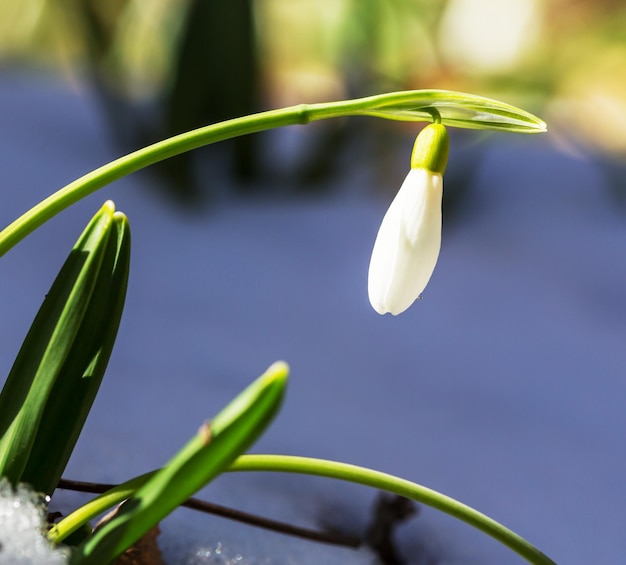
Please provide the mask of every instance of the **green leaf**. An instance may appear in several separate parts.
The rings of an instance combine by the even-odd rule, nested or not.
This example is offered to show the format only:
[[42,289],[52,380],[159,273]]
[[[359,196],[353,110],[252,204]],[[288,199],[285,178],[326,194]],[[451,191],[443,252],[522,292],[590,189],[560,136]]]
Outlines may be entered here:
[[51,494],[56,486],[71,455],[96,396],[112,351],[122,315],[127,287],[130,256],[130,233],[127,217],[118,211],[112,215],[111,233],[92,295],[71,349],[50,391],[29,458],[20,481],[29,483],[38,491]]
[[[37,440],[49,398],[56,403],[65,393],[55,386],[62,371],[69,367],[76,373],[78,360],[70,358],[70,354],[76,355],[75,343],[84,327],[85,316],[92,305],[94,290],[98,285],[104,258],[110,250],[109,240],[120,220],[114,220],[114,204],[108,201],[93,218],[72,250],[44,301],[24,341],[0,395],[0,476],[5,476],[13,483],[21,482],[33,450],[39,456],[43,451],[50,454],[50,461],[39,461],[43,466],[39,471],[44,483],[50,483],[52,476],[58,474],[62,461],[67,458],[67,442],[75,439],[72,431],[69,438],[58,434]],[[55,422],[46,415],[45,426],[60,427],[64,434],[76,424],[67,420],[76,417],[71,411],[66,417],[62,410],[57,410]],[[38,472],[30,466],[29,479],[38,488]],[[86,364],[90,362],[82,352],[77,352]],[[53,441],[51,446],[42,446],[39,441]]]
[[73,565],[101,565],[112,561],[138,540],[149,530],[183,502],[224,470],[260,436],[279,409],[284,393],[288,371],[287,364],[280,362],[271,366],[266,372],[239,395],[209,423],[204,424],[199,431],[167,465],[150,477],[148,481],[138,489],[134,496],[123,504],[115,517],[96,531],[93,536],[76,548],[71,561]]

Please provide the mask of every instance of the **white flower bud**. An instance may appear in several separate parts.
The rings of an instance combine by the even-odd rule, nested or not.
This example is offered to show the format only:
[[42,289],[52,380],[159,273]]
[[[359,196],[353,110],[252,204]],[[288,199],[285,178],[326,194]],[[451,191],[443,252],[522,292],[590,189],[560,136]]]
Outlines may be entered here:
[[441,211],[443,184],[442,174],[446,165],[449,142],[445,128],[439,124],[432,124],[423,130],[417,138],[412,155],[412,167],[382,221],[374,246],[369,267],[368,288],[370,303],[379,314],[389,313],[396,315],[407,309],[421,294],[429,281],[437,261],[441,245],[441,230],[442,218]]

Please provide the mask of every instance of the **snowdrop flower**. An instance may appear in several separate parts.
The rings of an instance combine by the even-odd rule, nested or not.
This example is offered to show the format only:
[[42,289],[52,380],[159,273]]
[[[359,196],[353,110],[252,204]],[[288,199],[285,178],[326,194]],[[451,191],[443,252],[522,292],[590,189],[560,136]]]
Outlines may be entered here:
[[443,182],[442,177],[448,159],[449,139],[445,127],[439,123],[429,125],[421,131],[415,142],[411,159],[411,169],[383,219],[374,246],[369,267],[368,286],[369,299],[374,309],[380,314],[390,313],[396,315],[404,311],[421,295],[431,276],[438,258],[441,244],[441,213]]

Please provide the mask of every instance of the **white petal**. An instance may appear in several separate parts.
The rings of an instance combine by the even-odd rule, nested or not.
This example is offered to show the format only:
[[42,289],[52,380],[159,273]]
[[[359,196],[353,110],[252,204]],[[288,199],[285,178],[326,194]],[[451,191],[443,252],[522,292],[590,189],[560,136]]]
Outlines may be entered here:
[[369,268],[368,287],[370,301],[374,309],[381,314],[389,312],[396,315],[407,309],[421,294],[429,281],[438,258],[441,244],[441,207],[443,183],[441,175],[421,169],[411,169],[382,221],[374,246]]

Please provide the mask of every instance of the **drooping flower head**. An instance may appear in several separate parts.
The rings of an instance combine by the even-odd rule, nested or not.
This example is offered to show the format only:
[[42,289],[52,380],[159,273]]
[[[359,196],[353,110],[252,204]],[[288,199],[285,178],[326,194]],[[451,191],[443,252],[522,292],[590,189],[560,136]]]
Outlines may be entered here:
[[369,267],[368,286],[369,299],[374,309],[380,314],[390,313],[396,315],[404,311],[421,295],[433,272],[441,246],[441,211],[443,187],[442,176],[447,163],[449,148],[449,137],[444,126],[437,123],[425,127],[416,138],[411,159],[411,169],[383,219],[374,246]]

